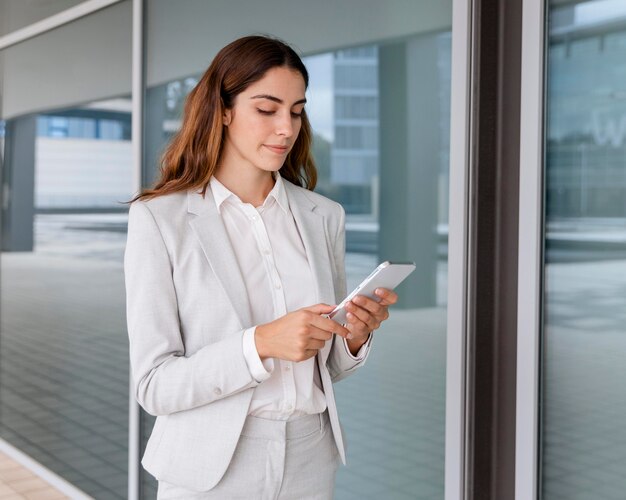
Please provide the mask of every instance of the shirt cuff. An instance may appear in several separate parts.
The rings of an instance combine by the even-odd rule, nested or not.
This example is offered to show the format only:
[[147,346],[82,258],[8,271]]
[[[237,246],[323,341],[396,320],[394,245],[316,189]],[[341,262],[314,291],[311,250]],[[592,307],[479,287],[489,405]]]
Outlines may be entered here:
[[256,348],[255,337],[256,326],[244,330],[243,339],[243,354],[249,370],[253,378],[259,383],[269,378],[274,368],[274,363],[272,358],[268,358],[262,362]]
[[368,338],[364,344],[363,344],[355,356],[350,351],[346,338],[343,338],[344,345],[347,353],[353,360],[360,361],[364,359],[371,343],[372,339],[372,332],[370,332]]

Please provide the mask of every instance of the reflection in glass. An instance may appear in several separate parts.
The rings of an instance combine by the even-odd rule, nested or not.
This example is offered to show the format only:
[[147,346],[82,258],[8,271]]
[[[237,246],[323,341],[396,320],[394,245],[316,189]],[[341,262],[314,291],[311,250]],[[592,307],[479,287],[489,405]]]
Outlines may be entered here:
[[130,98],[124,97],[57,111],[12,117],[1,127],[4,145],[1,276],[0,409],[0,436],[4,439],[94,498],[127,498],[128,465],[128,356],[122,262],[128,209],[119,203],[131,197]]
[[599,0],[561,6],[556,1],[549,12],[546,166],[545,307],[543,366],[542,435],[542,473],[541,490],[544,499],[616,499],[625,497],[626,481],[623,471],[626,455],[623,424],[626,404],[623,382],[626,378],[626,210],[626,25],[626,1]]

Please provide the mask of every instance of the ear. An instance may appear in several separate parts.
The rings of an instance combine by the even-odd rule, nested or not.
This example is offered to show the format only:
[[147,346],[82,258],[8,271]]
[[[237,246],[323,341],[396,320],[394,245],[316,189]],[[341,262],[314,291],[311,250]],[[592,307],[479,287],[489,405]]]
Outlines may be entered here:
[[225,109],[223,116],[223,124],[224,126],[228,126],[231,122],[232,118],[232,109]]

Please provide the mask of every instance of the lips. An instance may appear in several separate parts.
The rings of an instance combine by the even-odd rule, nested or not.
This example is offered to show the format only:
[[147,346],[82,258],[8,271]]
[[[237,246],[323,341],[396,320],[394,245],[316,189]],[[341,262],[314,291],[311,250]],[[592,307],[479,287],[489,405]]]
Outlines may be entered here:
[[266,143],[265,147],[271,151],[277,154],[284,154],[288,151],[288,147],[287,146],[275,145],[267,145]]

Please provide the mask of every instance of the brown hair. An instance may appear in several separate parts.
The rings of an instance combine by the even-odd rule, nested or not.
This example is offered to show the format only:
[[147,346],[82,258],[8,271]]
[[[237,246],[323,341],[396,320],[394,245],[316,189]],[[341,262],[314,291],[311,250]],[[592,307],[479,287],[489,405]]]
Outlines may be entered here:
[[[145,189],[127,203],[202,186],[202,195],[204,196],[210,180],[218,165],[222,152],[225,129],[223,123],[224,110],[232,108],[235,97],[253,83],[261,79],[269,69],[276,67],[286,67],[300,72],[308,88],[308,73],[301,59],[293,49],[279,39],[256,35],[237,39],[220,50],[195,87],[186,98],[181,128],[171,140],[161,158],[160,177],[152,188]],[[312,131],[307,117],[303,109],[299,134],[280,171],[282,177],[299,186],[312,190],[317,182],[317,174],[311,151]]]

